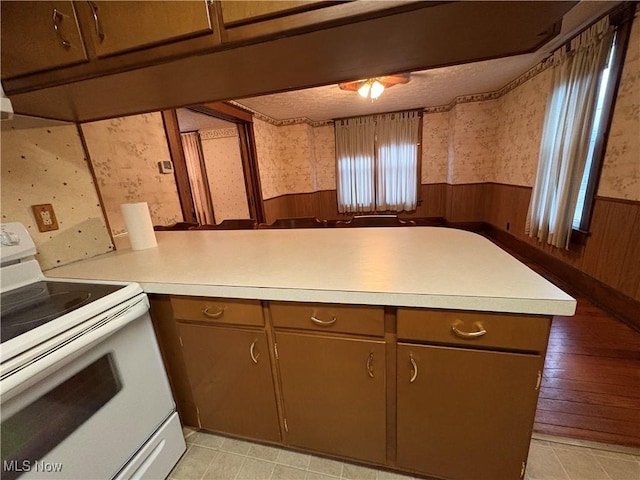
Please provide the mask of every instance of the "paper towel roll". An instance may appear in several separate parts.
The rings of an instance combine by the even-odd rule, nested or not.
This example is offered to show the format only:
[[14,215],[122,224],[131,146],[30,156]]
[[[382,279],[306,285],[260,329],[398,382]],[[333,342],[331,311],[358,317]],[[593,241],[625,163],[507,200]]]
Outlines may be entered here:
[[149,211],[147,202],[142,202],[138,203],[129,203],[121,204],[121,208],[131,245],[132,250],[140,250],[155,247],[157,243],[153,226]]

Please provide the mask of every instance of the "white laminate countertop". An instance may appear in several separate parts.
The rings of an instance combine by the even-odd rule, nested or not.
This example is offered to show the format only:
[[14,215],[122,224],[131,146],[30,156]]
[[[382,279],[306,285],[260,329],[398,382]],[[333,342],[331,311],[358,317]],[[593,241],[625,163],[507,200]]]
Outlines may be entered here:
[[44,272],[49,277],[137,282],[149,293],[294,301],[402,306],[553,315],[573,315],[577,301],[482,236],[462,230],[436,227],[396,227],[392,228],[334,228],[189,231],[156,231],[158,247],[135,251],[127,248]]

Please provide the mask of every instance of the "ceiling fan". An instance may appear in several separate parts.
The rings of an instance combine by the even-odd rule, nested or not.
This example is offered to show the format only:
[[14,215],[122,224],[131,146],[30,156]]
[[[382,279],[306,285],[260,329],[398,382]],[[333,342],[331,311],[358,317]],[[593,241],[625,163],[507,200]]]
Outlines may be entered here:
[[384,91],[386,89],[398,84],[407,84],[410,80],[410,73],[402,73],[398,74],[375,77],[349,82],[339,83],[340,90],[357,91],[359,95],[372,101],[378,98]]

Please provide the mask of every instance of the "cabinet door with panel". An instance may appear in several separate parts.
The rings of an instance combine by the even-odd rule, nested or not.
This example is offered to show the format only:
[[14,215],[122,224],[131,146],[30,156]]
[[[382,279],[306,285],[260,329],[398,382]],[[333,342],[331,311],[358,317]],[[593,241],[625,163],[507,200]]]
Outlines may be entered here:
[[386,459],[385,356],[385,343],[381,340],[374,340],[277,331],[276,341],[286,424],[286,444],[330,454],[382,464]]
[[78,23],[73,3],[69,1],[4,1],[0,3],[1,15],[1,54],[2,78],[6,78],[78,64],[88,60]]
[[277,442],[281,440],[274,385],[266,335],[263,329],[253,329],[226,327],[186,323],[179,323],[179,331],[183,349],[183,354],[200,422],[202,428],[251,438]]
[[97,0],[79,3],[78,9],[86,25],[90,25],[89,34],[97,57],[103,57],[205,34],[210,34],[213,30],[207,2],[203,0],[171,1],[102,1]]
[[397,362],[397,465],[402,468],[451,479],[519,479],[525,468],[536,406],[540,375],[543,365],[542,356],[535,354],[524,354],[405,343],[399,343]]

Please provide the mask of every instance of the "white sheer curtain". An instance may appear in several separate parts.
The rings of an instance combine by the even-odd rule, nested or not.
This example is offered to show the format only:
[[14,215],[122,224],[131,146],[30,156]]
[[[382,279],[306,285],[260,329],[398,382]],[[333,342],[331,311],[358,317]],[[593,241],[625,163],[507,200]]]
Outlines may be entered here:
[[377,157],[376,161],[377,173],[377,191],[376,206],[379,211],[389,211],[415,210],[417,203],[417,153],[419,134],[420,117],[418,112],[404,112],[392,114],[385,114],[377,117]]
[[196,217],[199,224],[215,224],[212,204],[209,190],[206,184],[206,175],[203,169],[203,158],[199,136],[196,131],[191,133],[182,133],[181,138],[187,169],[192,196],[196,212]]
[[529,208],[525,230],[528,235],[555,246],[569,248],[573,217],[586,161],[599,81],[614,36],[607,16],[573,40],[569,52],[564,48],[554,52],[553,91],[548,102],[539,155],[537,174]]
[[374,163],[375,153],[374,149],[375,129],[375,124],[372,117],[361,117],[336,121],[335,128],[336,144],[338,212],[343,213],[362,213],[375,211]]

